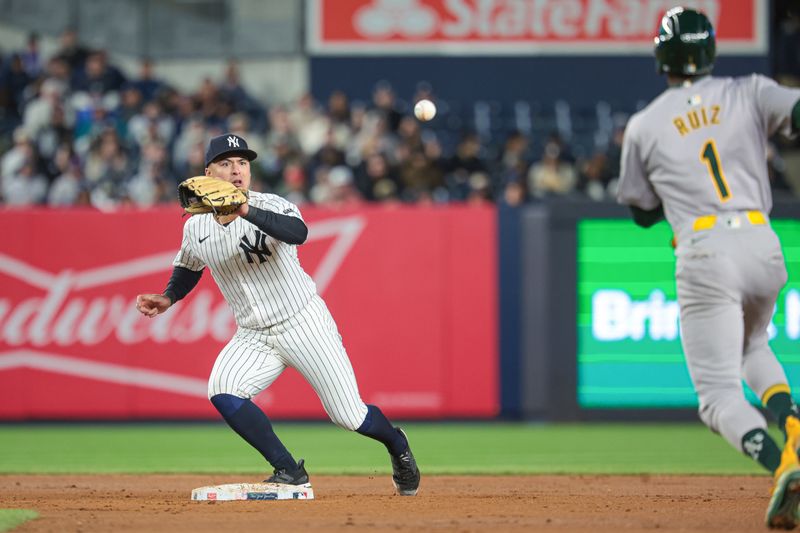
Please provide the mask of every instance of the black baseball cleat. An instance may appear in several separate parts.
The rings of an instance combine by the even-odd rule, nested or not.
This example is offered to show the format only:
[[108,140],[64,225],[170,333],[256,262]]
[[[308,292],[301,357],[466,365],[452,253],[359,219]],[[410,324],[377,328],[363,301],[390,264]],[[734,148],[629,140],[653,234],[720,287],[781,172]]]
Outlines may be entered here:
[[[406,450],[398,456],[391,455],[391,459],[393,470],[392,481],[399,495],[404,496],[413,496],[417,494],[421,476],[409,443]],[[396,429],[401,433],[408,444],[408,439],[405,433],[401,428]]]
[[297,464],[297,469],[291,470],[285,468],[274,471],[273,475],[264,481],[266,483],[275,483],[291,485],[304,485],[309,483],[309,477],[304,466],[304,461],[302,458]]

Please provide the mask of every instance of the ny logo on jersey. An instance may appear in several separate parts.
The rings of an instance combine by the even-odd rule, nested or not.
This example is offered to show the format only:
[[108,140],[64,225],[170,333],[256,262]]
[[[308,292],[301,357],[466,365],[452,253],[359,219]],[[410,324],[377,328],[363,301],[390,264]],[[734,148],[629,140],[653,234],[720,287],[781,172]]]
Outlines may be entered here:
[[251,243],[246,234],[242,238],[239,247],[242,249],[247,260],[250,264],[254,263],[253,255],[257,256],[260,264],[267,261],[267,257],[272,255],[266,243],[267,235],[264,233],[257,230],[255,233],[254,243]]
[[237,137],[233,136],[228,136],[227,139],[230,148],[232,147],[239,148],[239,140]]

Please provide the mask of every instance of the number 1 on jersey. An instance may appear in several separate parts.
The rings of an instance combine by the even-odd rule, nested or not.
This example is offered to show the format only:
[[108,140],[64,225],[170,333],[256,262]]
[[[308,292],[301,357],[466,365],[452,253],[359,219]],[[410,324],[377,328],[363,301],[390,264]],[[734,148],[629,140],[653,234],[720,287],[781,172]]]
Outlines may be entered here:
[[701,161],[704,161],[712,178],[716,190],[719,197],[722,202],[726,202],[732,197],[724,174],[715,143],[713,139],[709,139],[704,145],[700,157]]

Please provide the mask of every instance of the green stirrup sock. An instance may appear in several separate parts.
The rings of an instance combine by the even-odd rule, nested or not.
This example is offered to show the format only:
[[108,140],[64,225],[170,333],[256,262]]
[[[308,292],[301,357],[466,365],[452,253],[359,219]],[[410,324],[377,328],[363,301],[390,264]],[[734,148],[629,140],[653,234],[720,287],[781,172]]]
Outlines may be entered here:
[[781,430],[785,436],[785,423],[788,416],[793,415],[800,418],[800,414],[797,406],[788,392],[780,391],[770,395],[764,405],[775,417]]
[[754,459],[766,469],[773,474],[780,464],[781,458],[781,450],[773,439],[761,427],[747,432],[742,439],[742,449],[744,453]]

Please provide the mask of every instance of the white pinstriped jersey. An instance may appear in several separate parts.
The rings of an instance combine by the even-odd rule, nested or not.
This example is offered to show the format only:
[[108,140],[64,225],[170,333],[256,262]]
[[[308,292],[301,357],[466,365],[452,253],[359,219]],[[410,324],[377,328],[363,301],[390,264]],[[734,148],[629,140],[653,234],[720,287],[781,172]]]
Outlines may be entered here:
[[[336,424],[349,430],[356,430],[366,418],[367,408],[360,396],[354,372],[334,321],[324,302],[316,293],[316,285],[298,262],[297,247],[272,238],[239,216],[226,226],[220,225],[211,214],[192,216],[184,225],[183,240],[173,265],[196,271],[208,266],[224,297],[232,309],[239,328],[234,336],[218,355],[209,378],[208,395],[231,394],[243,398],[252,398],[271,385],[287,367],[295,368],[311,384],[321,401],[326,412]],[[302,218],[297,206],[276,195],[250,192],[249,205],[281,214]]]
[[[182,245],[172,265],[196,271],[208,266],[219,288],[232,310],[238,326],[256,330],[267,328],[284,321],[304,309],[317,291],[312,279],[301,267],[297,254],[297,247],[271,237],[239,216],[226,226],[219,224],[212,214],[192,215],[184,224]],[[276,195],[251,191],[249,205],[277,213],[302,218],[297,206]]]

